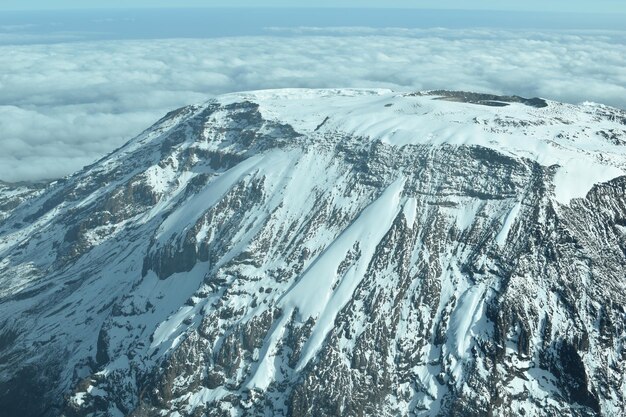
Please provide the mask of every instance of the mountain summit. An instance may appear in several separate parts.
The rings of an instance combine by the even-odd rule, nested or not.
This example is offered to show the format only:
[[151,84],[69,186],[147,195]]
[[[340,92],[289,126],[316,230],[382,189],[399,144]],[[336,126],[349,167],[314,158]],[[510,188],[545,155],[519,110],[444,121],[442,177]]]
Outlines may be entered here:
[[626,112],[597,104],[569,105],[538,99],[443,91],[406,94],[385,90],[301,90],[295,89],[230,94],[171,112],[136,138],[91,166],[40,191],[0,186],[0,368],[0,409],[8,416],[385,416],[562,416],[619,416],[626,408]]

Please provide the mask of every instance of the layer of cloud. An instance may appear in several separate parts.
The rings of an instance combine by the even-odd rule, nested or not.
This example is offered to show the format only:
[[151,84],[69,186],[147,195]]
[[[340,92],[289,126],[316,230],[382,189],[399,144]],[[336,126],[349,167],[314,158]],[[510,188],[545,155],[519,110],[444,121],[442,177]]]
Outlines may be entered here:
[[8,181],[33,180],[67,175],[94,161],[140,132],[169,110],[225,92],[282,87],[388,87],[400,90],[455,89],[544,97],[569,102],[594,101],[626,108],[626,33],[528,33],[516,31],[477,30],[416,30],[352,28],[324,29],[300,28],[290,35],[190,40],[105,41],[46,45],[0,45],[0,179]]

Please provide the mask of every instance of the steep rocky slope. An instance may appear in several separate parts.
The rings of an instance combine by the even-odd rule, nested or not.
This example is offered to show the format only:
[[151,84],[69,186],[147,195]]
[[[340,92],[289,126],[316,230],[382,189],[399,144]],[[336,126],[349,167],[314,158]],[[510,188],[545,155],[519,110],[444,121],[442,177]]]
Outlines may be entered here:
[[384,90],[278,90],[227,95],[170,113],[151,128],[105,158],[12,208],[0,225],[0,408],[9,416],[258,416],[361,415],[465,416],[621,416],[626,408],[626,113],[596,104],[576,106],[540,100],[440,91],[410,95]]
[[7,219],[13,210],[26,200],[32,198],[40,193],[47,185],[45,182],[37,183],[6,183],[0,180],[0,221]]

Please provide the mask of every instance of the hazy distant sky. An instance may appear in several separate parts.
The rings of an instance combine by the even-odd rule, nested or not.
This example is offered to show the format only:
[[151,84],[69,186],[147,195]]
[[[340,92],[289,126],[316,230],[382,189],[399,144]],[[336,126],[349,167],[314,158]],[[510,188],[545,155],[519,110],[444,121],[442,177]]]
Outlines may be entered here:
[[622,0],[528,0],[524,1],[514,0],[477,0],[473,1],[461,0],[427,0],[423,1],[407,0],[305,0],[298,1],[288,0],[186,0],[173,2],[169,0],[94,0],[90,1],[80,0],[1,0],[0,9],[9,10],[42,9],[99,8],[167,7],[262,7],[266,6],[275,7],[350,7],[413,8],[455,9],[470,10],[510,10],[568,12],[601,13],[626,13],[626,1]]

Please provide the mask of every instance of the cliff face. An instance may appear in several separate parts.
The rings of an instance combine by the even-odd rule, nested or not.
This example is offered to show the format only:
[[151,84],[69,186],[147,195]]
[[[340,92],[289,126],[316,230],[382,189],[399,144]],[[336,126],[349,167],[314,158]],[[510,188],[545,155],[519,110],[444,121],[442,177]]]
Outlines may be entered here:
[[105,158],[12,208],[0,225],[0,408],[12,415],[118,416],[343,415],[450,415],[619,416],[626,406],[626,280],[626,113],[599,105],[574,106],[539,100],[453,92],[403,94],[382,90],[280,90],[229,95],[172,112],[143,134]]

